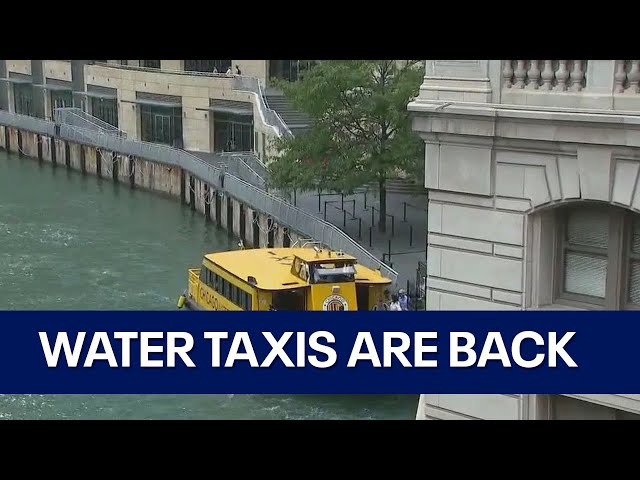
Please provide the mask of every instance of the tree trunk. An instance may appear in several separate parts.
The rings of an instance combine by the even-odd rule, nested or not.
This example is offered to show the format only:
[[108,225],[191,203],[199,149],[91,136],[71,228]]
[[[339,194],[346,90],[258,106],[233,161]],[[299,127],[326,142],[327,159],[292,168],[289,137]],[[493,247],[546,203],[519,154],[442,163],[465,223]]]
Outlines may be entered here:
[[386,199],[386,177],[382,175],[379,179],[379,213],[378,228],[381,233],[386,233]]

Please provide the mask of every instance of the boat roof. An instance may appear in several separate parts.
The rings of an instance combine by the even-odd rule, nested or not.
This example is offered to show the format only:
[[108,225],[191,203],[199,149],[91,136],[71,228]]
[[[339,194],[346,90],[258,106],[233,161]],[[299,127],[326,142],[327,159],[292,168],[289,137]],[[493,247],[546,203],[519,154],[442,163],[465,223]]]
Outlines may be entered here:
[[[309,263],[336,261],[346,260],[355,261],[355,257],[346,254],[342,255],[324,250],[317,253],[313,248],[259,248],[211,253],[203,256],[209,261],[233,275],[245,281],[251,276],[255,277],[258,289],[269,290],[285,290],[304,287],[310,285],[290,272],[294,257],[298,257],[302,260]],[[358,264],[356,264],[356,281],[365,283],[378,284],[387,284],[392,283],[390,279],[383,277],[381,273]]]

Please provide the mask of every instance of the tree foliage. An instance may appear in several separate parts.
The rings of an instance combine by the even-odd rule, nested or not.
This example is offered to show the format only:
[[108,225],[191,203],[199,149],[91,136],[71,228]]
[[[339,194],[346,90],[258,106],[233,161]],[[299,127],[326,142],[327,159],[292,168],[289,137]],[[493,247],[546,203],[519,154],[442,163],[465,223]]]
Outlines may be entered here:
[[374,182],[378,185],[380,196],[380,228],[384,231],[386,214],[386,181],[401,172],[422,177],[421,171],[424,144],[412,130],[406,105],[418,94],[424,71],[420,61],[376,60],[340,60],[321,62],[306,73],[299,82],[282,82],[278,84],[295,109],[307,114],[312,119],[312,127],[294,137],[284,137],[277,140],[275,145],[280,154],[270,163],[271,182],[281,188],[304,190],[320,189],[351,194],[356,188]]

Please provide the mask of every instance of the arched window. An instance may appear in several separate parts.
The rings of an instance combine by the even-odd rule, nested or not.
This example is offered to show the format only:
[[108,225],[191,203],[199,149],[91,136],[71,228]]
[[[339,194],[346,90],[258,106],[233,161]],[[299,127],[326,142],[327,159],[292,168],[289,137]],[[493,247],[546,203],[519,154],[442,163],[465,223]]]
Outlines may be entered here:
[[559,208],[554,212],[556,231],[555,246],[555,274],[553,278],[555,303],[571,305],[586,308],[600,308],[613,310],[628,309],[640,309],[640,215],[618,207],[584,204]]

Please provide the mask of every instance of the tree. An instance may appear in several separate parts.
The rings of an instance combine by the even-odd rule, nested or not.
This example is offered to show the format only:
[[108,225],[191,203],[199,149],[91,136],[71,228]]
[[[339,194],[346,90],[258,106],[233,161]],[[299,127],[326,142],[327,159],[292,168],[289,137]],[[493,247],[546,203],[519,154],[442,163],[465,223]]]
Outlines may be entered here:
[[277,83],[296,110],[306,113],[312,120],[312,127],[294,137],[284,137],[277,140],[275,145],[280,154],[270,163],[270,180],[276,187],[294,189],[301,191],[319,189],[352,194],[356,188],[375,182],[379,190],[379,231],[386,232],[386,181],[404,171],[408,176],[424,175],[419,170],[425,156],[421,154],[425,145],[412,130],[407,105],[418,94],[424,73],[421,61],[373,60],[322,61],[308,71],[301,81]]

